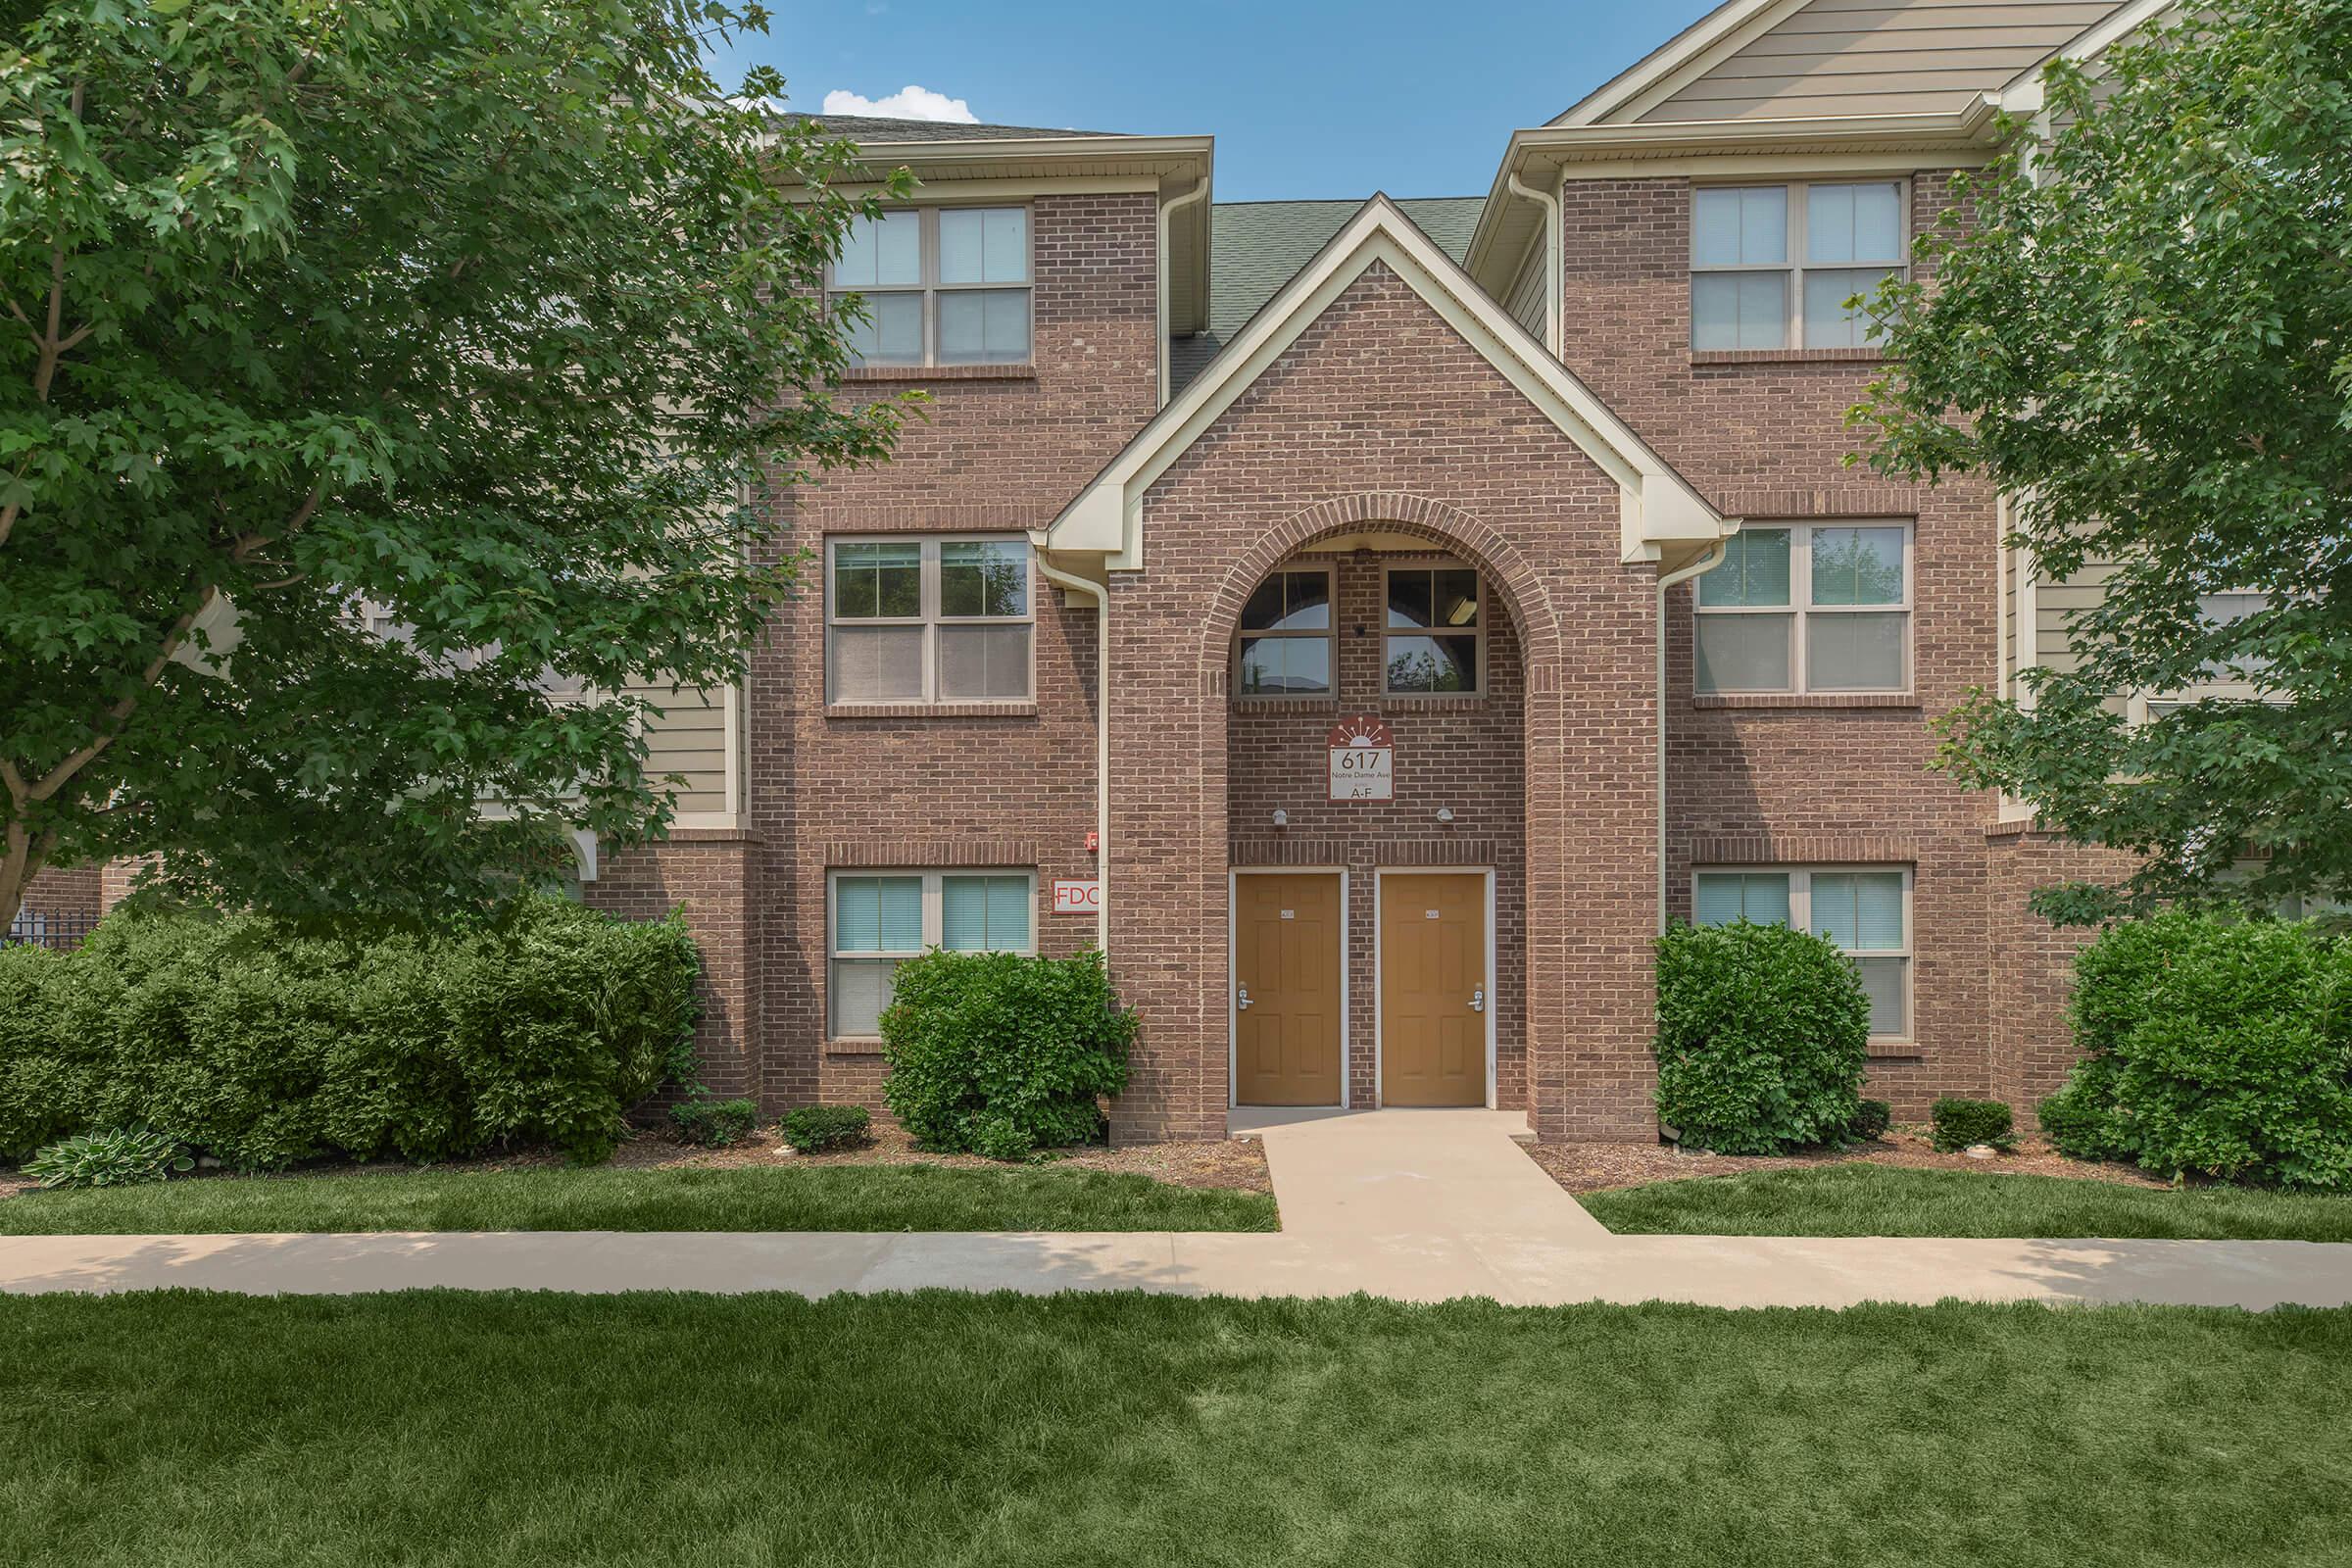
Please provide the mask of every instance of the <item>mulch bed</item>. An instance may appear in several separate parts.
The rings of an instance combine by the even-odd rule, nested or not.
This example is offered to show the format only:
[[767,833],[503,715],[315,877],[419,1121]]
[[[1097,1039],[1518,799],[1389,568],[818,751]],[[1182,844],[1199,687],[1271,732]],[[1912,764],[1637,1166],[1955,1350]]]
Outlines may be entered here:
[[2021,1140],[2019,1152],[1985,1160],[1936,1152],[1923,1135],[1895,1129],[1885,1140],[1861,1144],[1848,1152],[1817,1151],[1783,1156],[1740,1156],[1686,1151],[1670,1145],[1593,1144],[1533,1144],[1525,1146],[1531,1157],[1566,1191],[1576,1194],[1681,1179],[1846,1163],[1955,1170],[1987,1175],[2032,1174],[2152,1188],[2170,1186],[2132,1166],[2072,1160],[2037,1141]]

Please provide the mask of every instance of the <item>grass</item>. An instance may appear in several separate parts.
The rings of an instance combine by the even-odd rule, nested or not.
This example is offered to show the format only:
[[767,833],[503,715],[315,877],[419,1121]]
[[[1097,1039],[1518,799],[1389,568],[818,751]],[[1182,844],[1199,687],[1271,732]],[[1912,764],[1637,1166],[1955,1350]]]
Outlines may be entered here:
[[479,1230],[743,1231],[1138,1230],[1275,1230],[1274,1199],[1243,1191],[1188,1189],[1134,1174],[1045,1166],[975,1169],[907,1164],[760,1168],[549,1168],[503,1172],[424,1170],[296,1176],[205,1178],[127,1188],[28,1193],[0,1202],[0,1235]]
[[1670,1306],[1545,1309],[1091,1296],[855,1298],[462,1295],[259,1298],[173,1294],[0,1299],[0,1399],[10,1414],[10,1461],[0,1469],[0,1534],[12,1562],[184,1568],[223,1564],[597,1565],[1457,1564],[1975,1565],[2338,1565],[2352,1531],[2352,1312],[1946,1306],[1733,1313]]
[[1579,1196],[1579,1201],[1614,1233],[1656,1234],[1999,1238],[2203,1239],[2352,1241],[2352,1197],[2213,1187],[2177,1190],[2141,1188],[2084,1179],[1842,1164],[1671,1181]]

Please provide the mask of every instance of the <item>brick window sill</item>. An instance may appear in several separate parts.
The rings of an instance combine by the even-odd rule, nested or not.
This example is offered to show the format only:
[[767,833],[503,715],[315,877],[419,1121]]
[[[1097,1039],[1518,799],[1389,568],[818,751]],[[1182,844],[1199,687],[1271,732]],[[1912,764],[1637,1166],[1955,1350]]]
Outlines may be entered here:
[[1875,347],[1849,348],[1777,349],[1690,351],[1689,363],[1695,367],[1790,364],[1880,364],[1888,358],[1883,349]]
[[1370,699],[1342,701],[1334,698],[1246,696],[1231,698],[1231,708],[1238,711],[1265,711],[1302,713],[1330,713],[1371,711],[1385,715],[1438,713],[1485,709],[1491,700],[1486,693],[1420,697],[1386,695]]
[[1338,713],[1342,708],[1338,699],[1331,697],[1237,696],[1231,699],[1231,708],[1236,710],[1298,713]]
[[878,1056],[884,1053],[884,1043],[878,1039],[835,1039],[824,1042],[824,1053],[829,1055],[867,1055]]
[[1035,717],[1039,710],[1037,703],[1032,701],[1015,703],[872,704],[828,705],[824,710],[826,719],[875,719],[892,720],[914,719],[1021,718]]
[[844,371],[843,382],[920,383],[925,382],[1033,380],[1039,378],[1035,364],[1019,364],[929,366],[867,366],[856,367]]
[[1921,710],[1923,701],[1914,693],[1841,693],[1765,694],[1693,694],[1690,701],[1695,710]]
[[1870,1040],[1866,1047],[1866,1060],[1916,1060],[1924,1058],[1924,1052],[1917,1042],[1897,1039]]
[[1484,693],[1466,693],[1455,695],[1433,695],[1417,696],[1390,695],[1382,697],[1375,707],[1383,713],[1422,714],[1480,710],[1488,706],[1489,696]]

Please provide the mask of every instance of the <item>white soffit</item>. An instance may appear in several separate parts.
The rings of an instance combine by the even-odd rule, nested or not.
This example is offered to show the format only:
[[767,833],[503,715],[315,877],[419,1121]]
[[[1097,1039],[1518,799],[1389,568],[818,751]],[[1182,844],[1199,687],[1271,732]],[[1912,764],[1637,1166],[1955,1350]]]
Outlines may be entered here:
[[1044,548],[1102,556],[1112,569],[1140,569],[1144,564],[1145,497],[1151,486],[1374,263],[1386,265],[1617,483],[1620,491],[1621,560],[1656,561],[1665,549],[1687,542],[1713,542],[1732,531],[1720,514],[1482,289],[1385,195],[1376,195],[1241,331],[1230,344],[1066,506],[1039,539]]

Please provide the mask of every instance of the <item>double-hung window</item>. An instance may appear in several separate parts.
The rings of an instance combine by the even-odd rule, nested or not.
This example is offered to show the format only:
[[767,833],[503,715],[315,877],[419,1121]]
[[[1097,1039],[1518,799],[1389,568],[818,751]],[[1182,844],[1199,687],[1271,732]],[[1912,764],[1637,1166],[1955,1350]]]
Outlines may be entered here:
[[1692,348],[1702,350],[1868,347],[1872,320],[1866,310],[1848,308],[1847,299],[1873,294],[1883,279],[1902,273],[1908,264],[1902,181],[1697,188],[1691,197]]
[[1699,693],[1899,693],[1909,689],[1912,529],[1903,522],[1743,527],[1728,541],[1725,561],[1697,579],[1695,684]]
[[857,295],[868,318],[847,323],[846,337],[854,361],[870,366],[936,366],[1029,363],[1031,356],[1031,268],[1028,212],[1022,207],[903,209],[854,222],[828,279],[831,299]]
[[1035,877],[1028,871],[891,872],[835,872],[830,881],[830,1038],[862,1039],[878,1037],[880,1013],[890,1003],[899,965],[934,948],[955,952],[1034,953]]
[[1033,590],[1031,550],[1026,538],[906,538],[828,540],[826,651],[828,701],[834,705],[1019,702],[1032,697]]
[[1333,663],[1332,571],[1326,567],[1277,569],[1261,582],[1243,608],[1237,639],[1236,694],[1247,697],[1329,696],[1334,692]]
[[1393,567],[1386,572],[1385,691],[1391,694],[1474,694],[1482,690],[1484,627],[1479,573],[1463,566]]
[[1721,925],[1743,919],[1756,924],[1786,924],[1827,938],[1855,963],[1871,1009],[1870,1034],[1878,1039],[1911,1038],[1910,996],[1912,872],[1901,868],[1775,868],[1700,870],[1694,874],[1693,918],[1697,925]]

